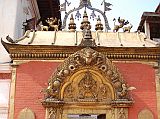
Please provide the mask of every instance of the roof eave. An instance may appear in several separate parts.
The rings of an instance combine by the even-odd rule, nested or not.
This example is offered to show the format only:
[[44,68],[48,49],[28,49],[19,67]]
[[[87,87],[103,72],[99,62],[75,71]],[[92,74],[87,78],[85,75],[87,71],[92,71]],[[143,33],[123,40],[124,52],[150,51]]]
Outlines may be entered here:
[[144,12],[142,16],[141,17],[141,21],[140,22],[137,30],[142,30],[143,25],[145,21],[146,21],[148,17],[159,17],[160,19],[160,13],[150,12]]
[[[2,40],[1,41],[2,43],[5,48],[10,55],[11,59],[14,60],[55,60],[62,59],[66,58],[72,54],[86,47],[82,46],[64,46],[46,45],[23,45],[7,43]],[[107,55],[108,58],[116,60],[149,60],[156,61],[160,59],[160,47],[156,46],[158,47],[106,47],[98,46],[96,47],[90,47],[93,49],[97,51],[106,55]]]

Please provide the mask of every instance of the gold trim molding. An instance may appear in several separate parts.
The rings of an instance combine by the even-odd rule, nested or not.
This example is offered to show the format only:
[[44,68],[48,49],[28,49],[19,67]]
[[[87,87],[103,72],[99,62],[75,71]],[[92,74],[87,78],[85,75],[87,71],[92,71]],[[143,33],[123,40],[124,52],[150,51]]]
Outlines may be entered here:
[[[1,42],[10,55],[10,57],[14,60],[62,60],[68,57],[78,51],[86,47],[81,46],[64,46],[46,45],[25,45],[13,44],[7,43],[2,40]],[[113,60],[145,60],[158,61],[160,58],[160,47],[102,47],[98,46],[100,47],[91,47],[92,49],[105,55],[110,59]]]

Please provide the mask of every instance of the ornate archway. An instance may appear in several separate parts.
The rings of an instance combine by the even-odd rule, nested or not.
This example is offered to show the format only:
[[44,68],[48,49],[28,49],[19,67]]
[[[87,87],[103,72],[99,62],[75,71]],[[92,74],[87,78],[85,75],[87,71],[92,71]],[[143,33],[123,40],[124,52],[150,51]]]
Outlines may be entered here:
[[47,109],[47,119],[66,119],[68,114],[106,114],[113,119],[118,119],[122,118],[127,119],[128,107],[132,105],[133,101],[131,100],[128,92],[128,88],[126,83],[123,79],[117,68],[115,66],[106,56],[88,47],[75,53],[66,59],[63,64],[60,65],[55,73],[53,73],[49,81],[49,85],[46,91],[46,97],[42,103]]

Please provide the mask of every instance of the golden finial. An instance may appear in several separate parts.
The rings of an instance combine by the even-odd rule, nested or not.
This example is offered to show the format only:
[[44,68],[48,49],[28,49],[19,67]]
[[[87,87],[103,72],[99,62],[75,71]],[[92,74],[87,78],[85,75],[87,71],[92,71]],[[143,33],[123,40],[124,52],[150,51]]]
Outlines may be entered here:
[[68,26],[69,31],[74,32],[76,29],[76,23],[75,25],[73,15],[72,13],[70,19],[69,28]]
[[80,29],[83,29],[81,30],[89,28],[90,30],[91,27],[90,22],[88,20],[88,16],[86,11],[85,9],[83,16],[83,21],[81,23]]
[[96,25],[95,26],[95,30],[98,31],[102,31],[103,29],[103,24],[101,22],[100,16],[98,16]]

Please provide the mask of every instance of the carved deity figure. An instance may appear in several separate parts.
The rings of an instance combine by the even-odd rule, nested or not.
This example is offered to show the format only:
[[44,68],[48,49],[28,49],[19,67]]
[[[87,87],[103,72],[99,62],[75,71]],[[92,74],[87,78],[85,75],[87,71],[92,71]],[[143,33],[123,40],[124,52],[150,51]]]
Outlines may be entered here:
[[94,52],[87,50],[82,56],[85,60],[86,64],[90,64],[97,56],[97,54],[98,53]]
[[68,85],[65,89],[64,94],[64,98],[71,99],[73,98],[73,87],[70,85],[72,84]]
[[80,80],[79,87],[79,98],[82,99],[88,98],[95,99],[97,98],[96,89],[97,87],[96,82],[92,77],[89,71],[87,71],[85,75],[81,81]]
[[98,92],[102,95],[102,99],[111,99],[111,95],[110,90],[107,85],[104,85],[100,87],[100,92]]
[[54,90],[53,87],[53,86],[52,82],[49,82],[49,85],[46,90],[47,95],[46,98],[55,98],[58,94],[58,90]]

